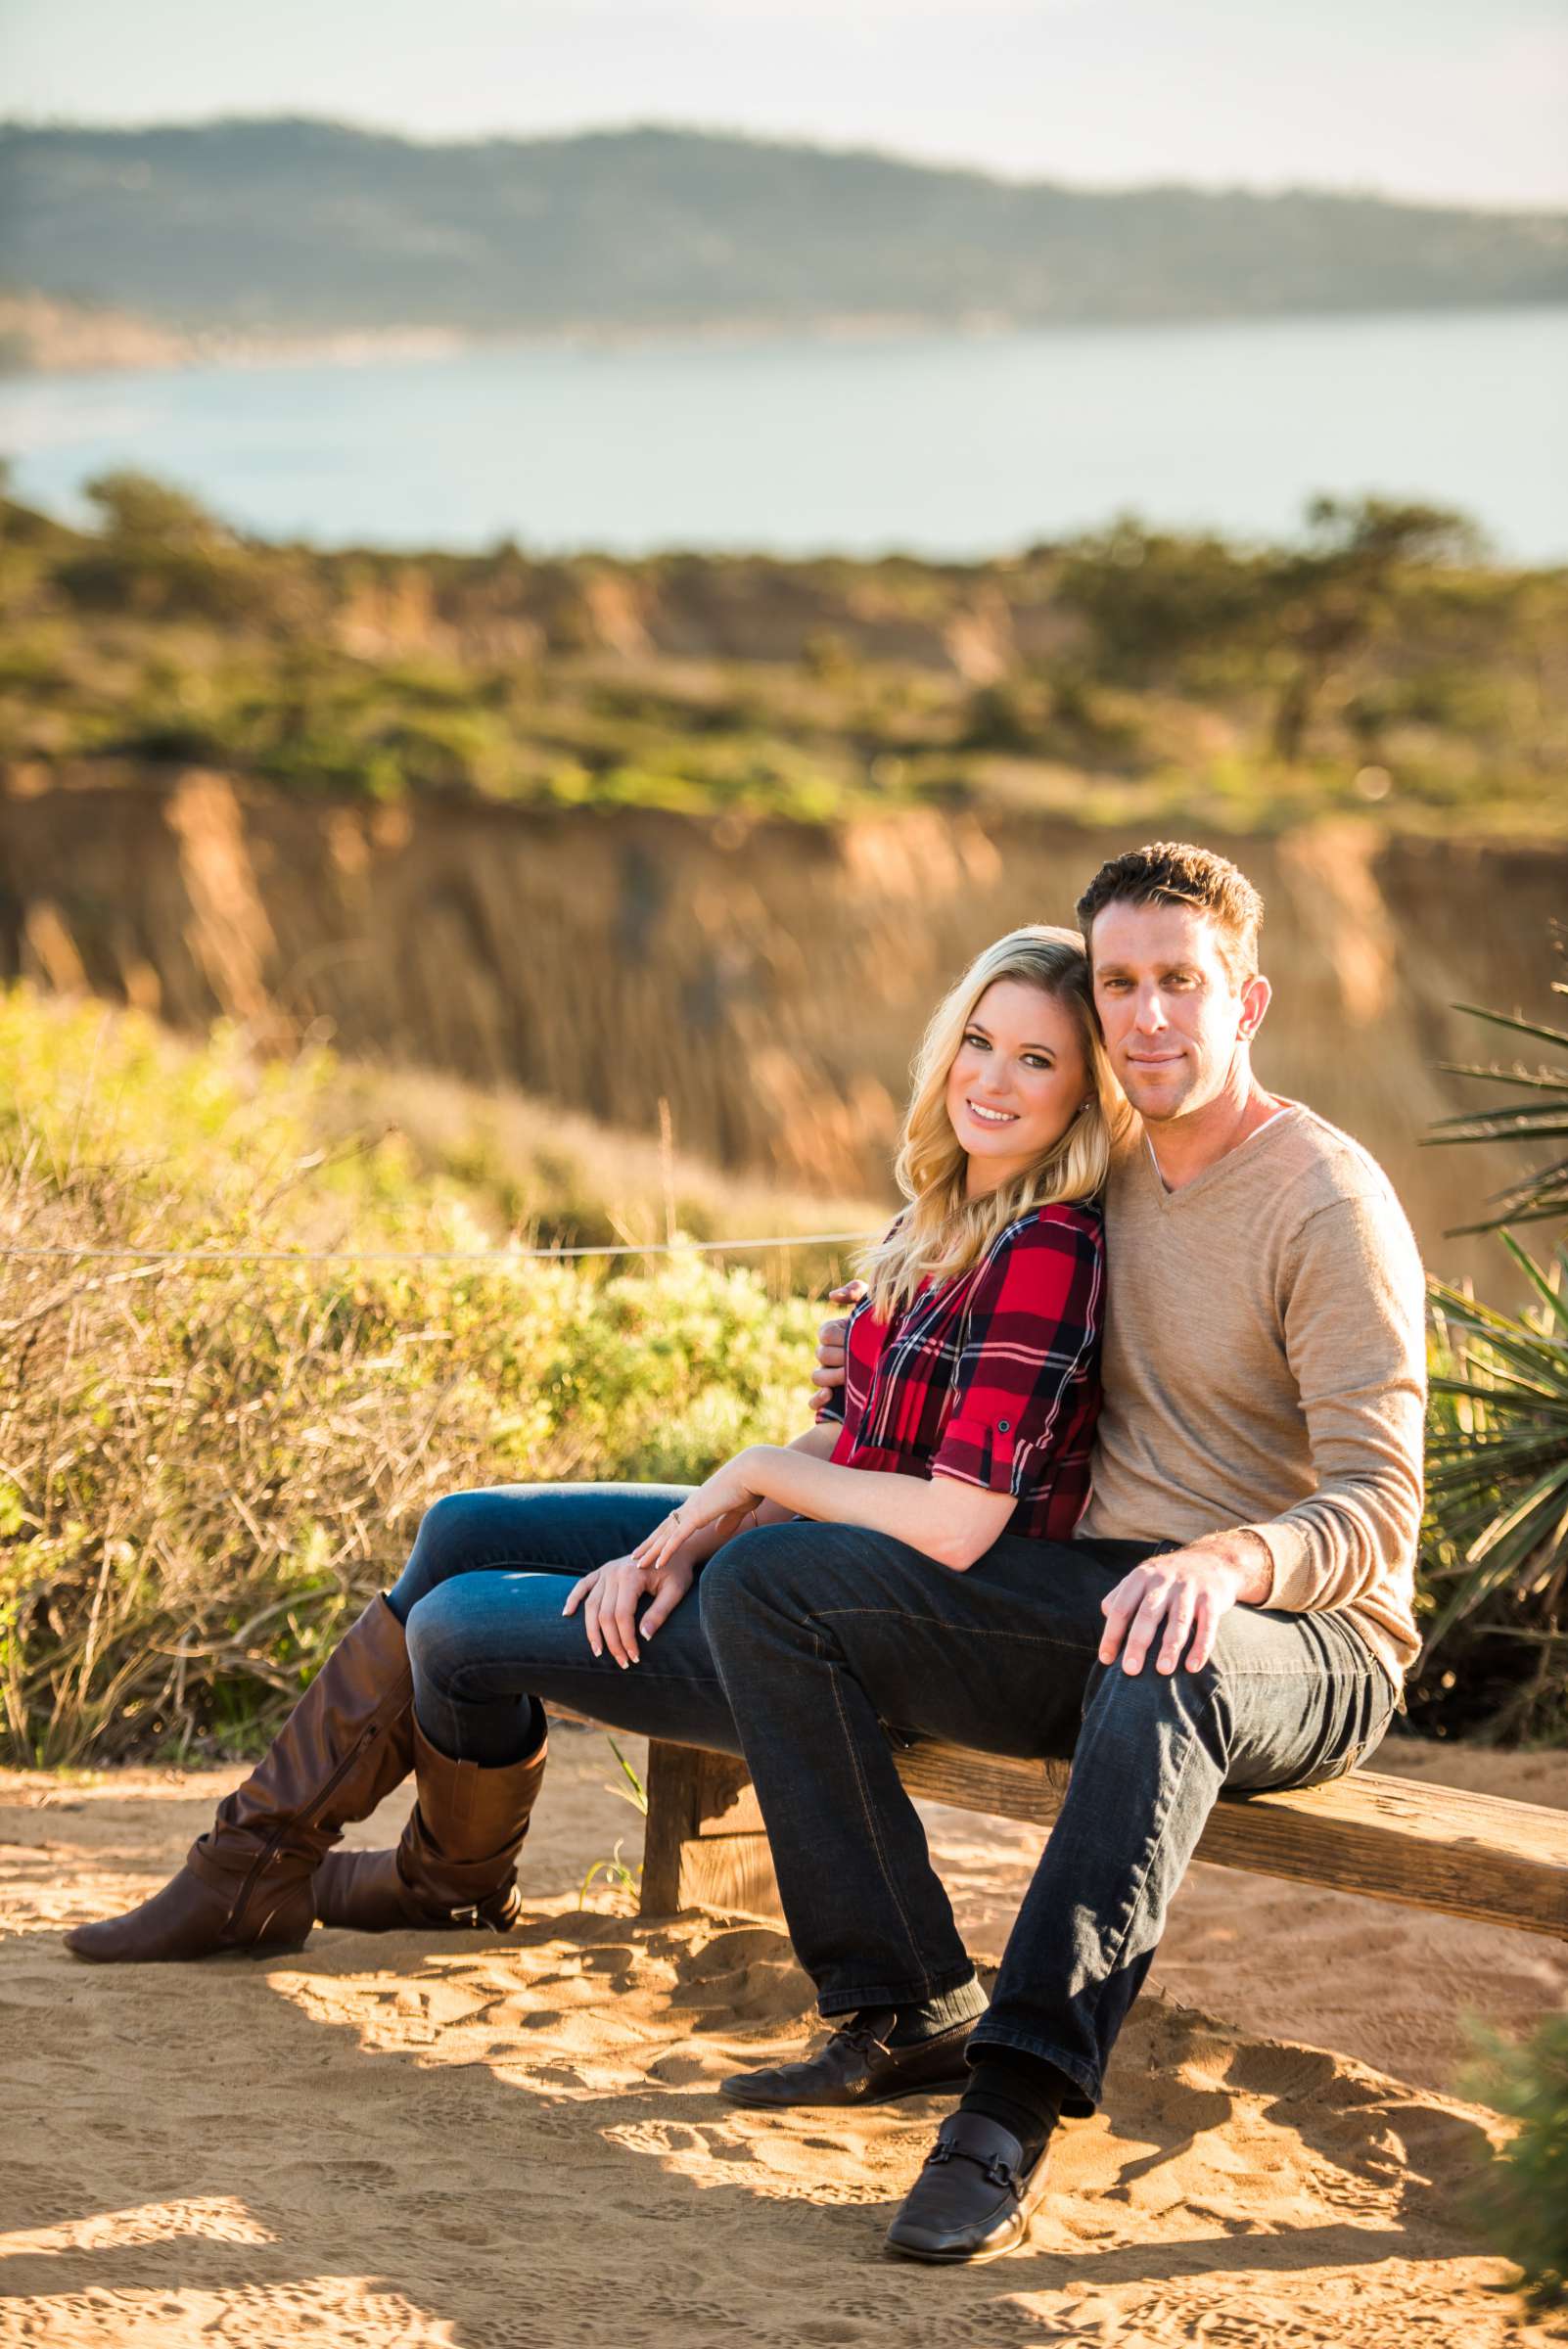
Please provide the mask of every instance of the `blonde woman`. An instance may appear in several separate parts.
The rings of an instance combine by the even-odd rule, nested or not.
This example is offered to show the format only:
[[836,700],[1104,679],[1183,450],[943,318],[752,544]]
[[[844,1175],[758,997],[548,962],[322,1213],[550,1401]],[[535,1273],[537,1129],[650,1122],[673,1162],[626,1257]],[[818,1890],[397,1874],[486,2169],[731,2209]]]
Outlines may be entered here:
[[[509,1487],[448,1496],[426,1514],[404,1572],[342,1641],[250,1779],[226,1801],[171,1884],[127,1915],[76,1928],[67,1938],[75,1955],[104,1962],[194,1958],[233,1948],[298,1947],[315,1921],[369,1930],[512,1923],[520,1911],[514,1867],[545,1764],[544,1701],[552,1698],[630,1730],[748,1755],[766,1806],[791,1803],[786,1715],[736,1723],[710,1639],[708,1590],[721,1591],[727,1636],[784,1558],[814,1561],[861,1606],[883,1609],[930,1701],[910,1706],[942,1727],[942,1597],[962,1577],[1030,1578],[1071,1534],[1086,1498],[1105,1277],[1098,1198],[1125,1107],[1102,1052],[1078,934],[1031,925],[988,947],[938,1007],[918,1056],[897,1174],[908,1205],[863,1266],[869,1292],[852,1326],[842,1423],[825,1417],[788,1446],[751,1446],[693,1493],[648,1486]],[[983,2002],[966,1958],[942,1980],[883,1984],[902,2034],[880,2096],[961,2082],[963,2041]],[[830,1949],[833,1885],[807,1867],[782,1885],[799,1950],[820,1981],[854,1955]],[[419,1799],[395,1852],[333,1853],[343,1823],[365,1815],[412,1766]],[[831,2043],[853,2071],[853,2032]],[[702,1575],[703,1604],[684,1604]]]

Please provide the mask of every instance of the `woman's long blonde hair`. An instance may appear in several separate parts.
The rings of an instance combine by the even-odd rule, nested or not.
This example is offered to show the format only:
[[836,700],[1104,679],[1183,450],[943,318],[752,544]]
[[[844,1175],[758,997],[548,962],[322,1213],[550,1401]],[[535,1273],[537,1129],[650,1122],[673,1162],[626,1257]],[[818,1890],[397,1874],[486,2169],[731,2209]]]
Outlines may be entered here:
[[[910,1301],[923,1277],[942,1282],[973,1267],[1009,1223],[1044,1204],[1091,1199],[1104,1185],[1113,1148],[1130,1123],[1130,1112],[1113,1077],[1095,1019],[1087,959],[1080,933],[1055,926],[1030,925],[1006,935],[980,954],[936,1008],[913,1063],[911,1096],[894,1168],[899,1187],[910,1203],[891,1232],[859,1262],[875,1314],[885,1320]],[[947,1078],[982,996],[997,981],[1015,981],[1038,988],[1070,1010],[1082,1043],[1090,1088],[1086,1105],[1047,1152],[1024,1172],[974,1201],[965,1197],[968,1159],[946,1113]]]

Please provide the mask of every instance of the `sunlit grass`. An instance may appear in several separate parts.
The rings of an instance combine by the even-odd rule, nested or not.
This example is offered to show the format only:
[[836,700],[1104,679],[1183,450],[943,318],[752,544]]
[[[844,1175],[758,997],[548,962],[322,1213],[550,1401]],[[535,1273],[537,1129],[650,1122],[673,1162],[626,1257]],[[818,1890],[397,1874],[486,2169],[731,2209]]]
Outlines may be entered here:
[[[682,1252],[650,1267],[634,1259],[610,1269],[558,1261],[461,1263],[123,1263],[0,1257],[0,1693],[8,1754],[23,1764],[247,1750],[266,1736],[358,1607],[395,1575],[426,1505],[463,1487],[595,1476],[689,1481],[750,1440],[783,1440],[805,1425],[815,1305],[804,1295],[772,1295],[759,1272]],[[418,1174],[402,1137],[360,1132],[322,1142],[321,1102],[338,1090],[329,1058],[259,1065],[226,1030],[205,1051],[179,1045],[134,1015],[41,1001],[20,989],[0,998],[0,1243],[20,1248],[474,1250],[492,1238],[452,1174]]]

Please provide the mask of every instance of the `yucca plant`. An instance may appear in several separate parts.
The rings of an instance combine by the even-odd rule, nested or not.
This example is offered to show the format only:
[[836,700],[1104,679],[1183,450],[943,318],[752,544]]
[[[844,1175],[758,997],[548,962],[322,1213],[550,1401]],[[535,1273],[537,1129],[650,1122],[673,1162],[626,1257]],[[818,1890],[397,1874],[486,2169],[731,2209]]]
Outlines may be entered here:
[[1529,1727],[1545,1701],[1548,1710],[1562,1693],[1568,1647],[1563,1601],[1568,1576],[1568,1247],[1559,1247],[1547,1270],[1506,1233],[1502,1242],[1538,1301],[1527,1313],[1513,1316],[1435,1282],[1431,1287],[1437,1340],[1427,1451],[1430,1539],[1423,1579],[1434,1607],[1427,1626],[1422,1671],[1461,1625],[1482,1635],[1510,1637],[1536,1650],[1535,1664],[1507,1701],[1493,1727]]
[[[1568,1214],[1568,1158],[1540,1167],[1492,1197],[1489,1216],[1465,1230],[1496,1230],[1531,1296],[1525,1311],[1511,1314],[1439,1282],[1430,1283],[1434,1335],[1427,1449],[1428,1511],[1422,1581],[1428,1610],[1423,1653],[1413,1688],[1418,1712],[1446,1726],[1484,1727],[1491,1735],[1568,1732],[1568,1249],[1560,1244],[1548,1264],[1539,1263],[1503,1224],[1540,1222]],[[1452,1073],[1488,1078],[1529,1093],[1438,1125],[1432,1142],[1544,1142],[1568,1138],[1568,1034],[1515,1017],[1460,1006],[1502,1029],[1562,1047],[1564,1065],[1536,1069],[1466,1066]],[[1568,982],[1556,981],[1552,991],[1568,996]]]
[[[1568,1031],[1471,1005],[1453,1006],[1500,1030],[1549,1045],[1563,1057],[1558,1065],[1528,1069],[1518,1064],[1441,1063],[1447,1074],[1489,1081],[1534,1098],[1504,1098],[1483,1108],[1438,1121],[1425,1145],[1512,1142],[1534,1149],[1568,1141]],[[1485,1202],[1490,1212],[1480,1221],[1457,1227],[1453,1237],[1568,1216],[1568,1155],[1545,1164],[1498,1191]],[[1552,993],[1568,997],[1568,979],[1552,982]],[[1563,941],[1559,935],[1556,951],[1563,953]]]

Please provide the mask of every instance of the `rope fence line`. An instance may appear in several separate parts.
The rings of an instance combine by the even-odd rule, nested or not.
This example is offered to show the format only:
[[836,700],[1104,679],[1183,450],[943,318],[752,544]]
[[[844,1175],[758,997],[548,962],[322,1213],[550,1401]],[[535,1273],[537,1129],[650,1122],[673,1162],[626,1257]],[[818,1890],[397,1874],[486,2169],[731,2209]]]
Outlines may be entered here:
[[692,1241],[522,1249],[513,1248],[450,1251],[392,1251],[360,1249],[315,1251],[217,1250],[178,1251],[77,1247],[0,1247],[0,1260],[42,1261],[233,1264],[294,1263],[306,1264],[347,1263],[351,1264],[517,1263],[729,1253],[761,1249],[794,1249],[869,1240],[877,1236],[871,1231],[857,1231],[712,1241]]

